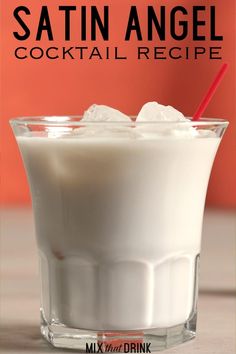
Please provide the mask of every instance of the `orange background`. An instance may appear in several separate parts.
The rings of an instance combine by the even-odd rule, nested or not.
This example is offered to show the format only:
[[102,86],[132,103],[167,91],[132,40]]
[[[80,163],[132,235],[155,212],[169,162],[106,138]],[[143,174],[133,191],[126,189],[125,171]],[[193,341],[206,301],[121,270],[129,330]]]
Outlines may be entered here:
[[[205,117],[223,117],[228,119],[231,123],[223,141],[214,166],[208,194],[208,204],[217,206],[236,207],[236,96],[236,72],[235,0],[190,1],[114,0],[59,1],[1,0],[1,7],[1,113],[0,117],[1,127],[0,133],[1,159],[1,205],[29,204],[29,191],[21,159],[8,122],[11,117],[30,115],[57,115],[80,114],[92,103],[100,103],[113,106],[129,114],[136,114],[144,102],[156,100],[164,104],[171,104],[188,116],[192,115],[202,97],[222,62],[227,62],[231,65],[228,73],[205,113]],[[169,9],[176,5],[184,5],[190,12],[192,5],[215,5],[217,10],[217,32],[225,37],[223,43],[214,42],[213,46],[223,45],[223,60],[210,60],[205,56],[198,60],[182,60],[138,61],[132,58],[137,45],[154,45],[145,41],[139,44],[133,35],[130,42],[124,42],[124,37],[130,5],[137,5],[145,35],[146,31],[146,5],[156,6],[164,5]],[[32,60],[21,61],[14,58],[14,49],[19,46],[81,46],[117,46],[131,58],[127,61],[103,60],[68,60],[64,61]],[[100,39],[95,43],[90,42],[81,43],[79,36],[79,10],[81,5],[96,6],[110,5],[111,22],[109,43],[105,43]],[[35,43],[35,36],[41,5],[47,5],[52,15],[51,20],[55,38],[54,42],[49,43],[44,33],[42,42]],[[25,18],[31,30],[31,38],[23,42],[16,41],[11,32],[21,30],[13,16],[14,8],[21,5],[28,6],[32,15]],[[73,37],[71,42],[63,42],[64,24],[63,14],[58,11],[58,5],[78,5],[78,11],[73,14]],[[192,42],[190,35],[188,40],[176,45],[189,46],[207,46],[209,42]],[[156,46],[173,46],[177,43],[168,36],[166,43],[155,42]],[[204,17],[208,21],[208,11]]]

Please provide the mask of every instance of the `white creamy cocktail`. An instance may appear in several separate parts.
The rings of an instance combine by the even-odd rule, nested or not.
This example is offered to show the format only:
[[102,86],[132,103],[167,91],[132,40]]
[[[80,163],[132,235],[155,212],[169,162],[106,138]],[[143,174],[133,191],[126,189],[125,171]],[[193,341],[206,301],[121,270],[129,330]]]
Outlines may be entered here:
[[[149,102],[143,107],[135,122],[124,114],[105,106],[92,106],[85,114],[83,118],[53,117],[31,120],[16,120],[12,123],[23,158],[31,189],[40,259],[42,284],[42,299],[43,333],[54,345],[83,348],[82,339],[83,333],[119,331],[119,338],[127,331],[141,330],[143,338],[149,334],[160,336],[162,332],[166,347],[168,341],[175,343],[194,337],[196,318],[197,272],[200,250],[202,221],[206,192],[211,169],[226,123],[222,121],[206,120],[191,122],[175,109]],[[179,327],[178,340],[173,339],[170,330]],[[76,344],[69,344],[70,336]],[[48,334],[53,334],[53,341]],[[65,342],[59,340],[64,336]]]

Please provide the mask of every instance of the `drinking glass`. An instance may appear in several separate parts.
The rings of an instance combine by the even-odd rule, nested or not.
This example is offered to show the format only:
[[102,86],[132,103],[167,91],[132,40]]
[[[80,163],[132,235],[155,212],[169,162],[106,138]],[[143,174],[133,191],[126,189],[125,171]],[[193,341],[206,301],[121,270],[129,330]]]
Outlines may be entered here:
[[11,120],[11,125],[21,152],[31,191],[40,264],[41,282],[41,333],[55,347],[71,348],[92,352],[97,350],[131,352],[134,348],[148,352],[167,348],[195,338],[197,311],[198,277],[202,223],[207,186],[213,162],[222,137],[228,122],[216,119],[202,119],[196,122],[134,122],[83,122],[80,117],[31,117]]

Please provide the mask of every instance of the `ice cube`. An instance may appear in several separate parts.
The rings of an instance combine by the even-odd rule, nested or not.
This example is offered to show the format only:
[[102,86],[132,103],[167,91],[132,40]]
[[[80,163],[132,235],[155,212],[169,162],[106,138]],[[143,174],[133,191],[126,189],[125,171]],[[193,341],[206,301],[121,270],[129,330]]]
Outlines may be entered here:
[[183,114],[171,106],[166,106],[159,104],[156,102],[149,102],[144,105],[138,115],[136,121],[139,122],[151,121],[170,122],[187,121],[189,120],[185,118]]
[[[136,122],[149,122],[150,124],[138,126],[138,130],[142,134],[144,138],[152,138],[163,137],[168,136],[178,138],[188,138],[197,137],[198,133],[196,129],[189,124],[187,124],[191,122],[189,119],[185,118],[183,114],[174,108],[170,106],[166,106],[159,104],[156,102],[149,102],[144,105],[139,113]],[[163,124],[156,125],[155,122],[159,122]]]
[[191,138],[198,137],[198,131],[194,128],[188,125],[189,124],[181,126],[177,124],[179,123],[177,122],[168,122],[168,124],[156,125],[150,123],[150,124],[139,126],[136,128],[136,132],[137,132],[141,135],[142,139],[163,139],[167,137],[170,138]]
[[111,127],[106,124],[101,124],[103,125],[95,126],[90,126],[82,127],[75,129],[74,129],[72,137],[76,138],[85,139],[105,139],[103,138],[110,139],[137,139],[143,136],[135,129],[133,129],[129,126],[113,126]]
[[84,122],[88,121],[95,122],[100,122],[98,121],[107,122],[109,121],[114,122],[131,122],[131,120],[128,116],[117,110],[113,108],[103,105],[98,105],[94,104],[86,111],[85,112],[83,117],[81,121]]

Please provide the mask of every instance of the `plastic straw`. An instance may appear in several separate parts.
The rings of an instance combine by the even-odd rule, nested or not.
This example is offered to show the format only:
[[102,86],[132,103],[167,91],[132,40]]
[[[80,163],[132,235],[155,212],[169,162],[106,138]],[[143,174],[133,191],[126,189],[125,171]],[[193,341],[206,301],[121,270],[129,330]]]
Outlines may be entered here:
[[228,68],[228,64],[224,63],[221,68],[211,85],[207,92],[196,111],[194,115],[192,120],[195,121],[199,120],[206,109],[208,105],[215,93],[227,70]]

